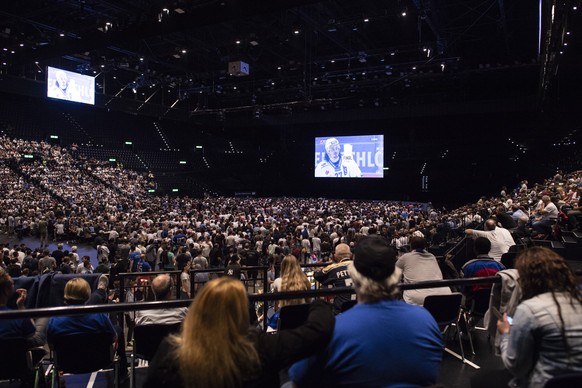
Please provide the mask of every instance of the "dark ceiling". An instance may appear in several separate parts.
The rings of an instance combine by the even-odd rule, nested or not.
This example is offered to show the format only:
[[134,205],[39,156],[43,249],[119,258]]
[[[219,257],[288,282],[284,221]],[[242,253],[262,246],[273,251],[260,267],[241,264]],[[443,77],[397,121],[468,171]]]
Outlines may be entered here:
[[[544,99],[558,73],[559,60],[581,54],[558,52],[571,37],[565,35],[579,1],[527,0],[342,0],[326,1],[292,0],[186,1],[138,0],[24,0],[2,2],[0,8],[1,74],[44,82],[46,65],[55,66],[96,76],[97,92],[105,96],[101,101],[132,100],[187,112],[188,117],[211,114],[219,117],[240,111],[259,115],[266,111],[290,112],[297,109],[368,108],[436,102],[478,101],[506,96],[538,96],[538,102]],[[250,75],[229,75],[229,62],[244,61],[250,65]],[[542,41],[540,45],[540,7],[543,11]],[[549,15],[555,2],[554,21]]]

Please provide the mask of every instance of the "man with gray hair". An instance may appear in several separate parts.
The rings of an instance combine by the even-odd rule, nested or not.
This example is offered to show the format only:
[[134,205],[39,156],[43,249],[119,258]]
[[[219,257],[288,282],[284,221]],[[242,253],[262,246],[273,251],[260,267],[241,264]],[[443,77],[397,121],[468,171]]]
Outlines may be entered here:
[[[349,245],[341,243],[336,246],[333,256],[333,262],[329,265],[320,270],[315,271],[313,276],[322,286],[330,288],[351,286],[352,284],[348,271],[348,267],[352,262],[352,254]],[[355,295],[345,294],[339,294],[334,297],[333,308],[334,314],[338,314],[341,312],[343,303],[348,302],[351,298],[352,295],[355,300]]]
[[[181,323],[186,315],[187,308],[167,308],[151,310],[140,310],[136,312],[136,325],[157,324],[168,324]],[[169,274],[162,274],[155,277],[151,284],[151,288],[156,301],[172,300],[172,288],[175,284]]]
[[473,236],[473,238],[484,237],[490,240],[491,244],[491,248],[489,255],[497,261],[500,261],[503,254],[508,252],[511,246],[516,245],[511,233],[506,229],[496,226],[496,220],[491,218],[486,220],[483,231],[471,229],[466,229],[465,232],[468,235]]
[[353,263],[349,265],[348,270],[356,291],[358,304],[337,317],[332,339],[326,348],[310,358],[302,360],[291,367],[289,373],[291,379],[298,387],[323,386],[352,386],[373,387],[400,385],[428,386],[436,383],[442,356],[442,338],[438,327],[431,314],[422,307],[410,305],[398,299],[399,291],[397,286],[402,271],[396,267],[396,253],[387,240],[379,236],[366,236],[355,246]]

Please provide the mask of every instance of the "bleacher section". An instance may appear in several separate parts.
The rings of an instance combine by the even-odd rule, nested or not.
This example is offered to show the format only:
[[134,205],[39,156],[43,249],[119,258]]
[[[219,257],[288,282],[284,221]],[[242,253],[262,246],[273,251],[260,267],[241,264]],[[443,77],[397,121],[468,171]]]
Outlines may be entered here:
[[[137,170],[137,171],[150,170],[150,166],[143,161],[133,150],[123,149],[118,149],[97,147],[81,146],[79,148],[79,152],[89,158],[105,161],[109,161],[116,165],[120,163],[127,168]],[[110,160],[115,158],[115,161]]]

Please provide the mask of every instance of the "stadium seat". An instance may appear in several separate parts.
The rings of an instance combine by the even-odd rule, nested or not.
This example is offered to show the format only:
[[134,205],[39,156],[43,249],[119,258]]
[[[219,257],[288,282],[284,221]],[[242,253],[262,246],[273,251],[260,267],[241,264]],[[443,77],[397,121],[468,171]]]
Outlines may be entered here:
[[[28,377],[34,375],[34,388],[38,387],[41,378],[43,378],[40,366],[42,357],[33,357],[33,353],[28,347],[26,338],[15,338],[11,339],[4,339],[0,340],[0,347],[2,350],[0,353],[0,380],[27,380]],[[44,355],[46,352],[41,347],[37,350]]]
[[133,349],[131,356],[131,363],[130,386],[131,388],[135,387],[135,359],[152,360],[162,340],[170,334],[179,332],[182,323],[177,323],[175,324],[160,324],[138,325],[134,328]]
[[57,336],[49,345],[53,353],[53,359],[54,365],[52,377],[52,387],[59,387],[59,373],[82,374],[91,373],[114,365],[114,383],[116,388],[119,386],[119,361],[113,344],[111,341],[111,333],[84,333],[71,335]]
[[[444,337],[451,326],[455,326],[461,352],[461,359],[464,363],[465,359],[461,330],[459,326],[462,318],[465,319],[462,307],[462,293],[451,293],[453,294],[439,295],[431,295],[426,297],[424,301],[424,308],[430,312],[441,329]],[[468,336],[470,343],[472,354],[475,354],[471,337],[469,334]]]

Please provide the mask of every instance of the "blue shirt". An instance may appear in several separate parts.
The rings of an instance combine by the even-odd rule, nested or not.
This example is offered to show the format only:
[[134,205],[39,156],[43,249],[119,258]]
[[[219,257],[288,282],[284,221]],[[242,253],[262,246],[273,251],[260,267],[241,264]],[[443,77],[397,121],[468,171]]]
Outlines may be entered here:
[[111,333],[112,343],[116,336],[116,332],[110,320],[105,314],[100,313],[98,314],[89,314],[78,316],[59,316],[50,318],[47,330],[47,339],[49,343],[52,342],[52,339],[59,336],[88,333]]
[[[31,319],[0,319],[0,339],[17,338],[25,338],[31,336],[35,333],[36,329],[34,324]],[[0,311],[11,310],[5,306],[1,306]]]
[[289,373],[291,380],[301,387],[305,386],[362,387],[403,387],[435,384],[439,373],[443,345],[441,333],[431,314],[422,307],[407,304],[402,301],[384,300],[376,303],[359,304],[337,317],[332,339],[326,348],[313,357],[300,361],[291,367]]

